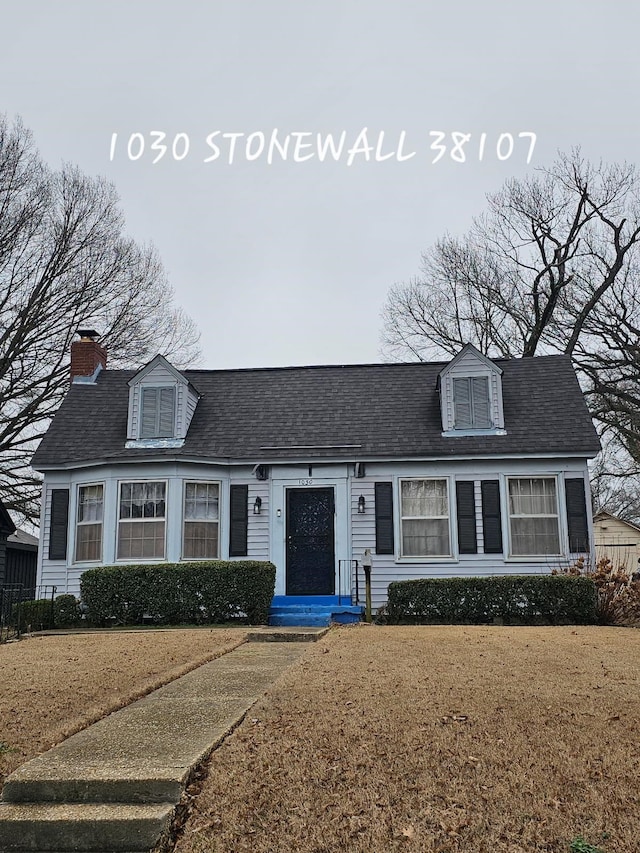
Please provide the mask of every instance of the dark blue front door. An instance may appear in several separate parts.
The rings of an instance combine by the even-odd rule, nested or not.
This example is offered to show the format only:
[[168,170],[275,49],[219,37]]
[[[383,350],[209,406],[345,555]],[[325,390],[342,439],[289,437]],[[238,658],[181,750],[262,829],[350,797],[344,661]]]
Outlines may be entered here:
[[334,488],[287,489],[286,524],[287,533],[286,552],[286,595],[332,595],[335,591],[334,509]]

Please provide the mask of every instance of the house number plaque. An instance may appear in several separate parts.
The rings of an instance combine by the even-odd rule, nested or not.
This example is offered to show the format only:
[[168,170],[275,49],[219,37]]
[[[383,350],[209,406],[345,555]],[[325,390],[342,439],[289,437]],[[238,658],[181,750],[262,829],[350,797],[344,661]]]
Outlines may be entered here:
[[303,478],[298,480],[299,485],[304,486],[309,486],[313,485],[314,481],[312,478]]

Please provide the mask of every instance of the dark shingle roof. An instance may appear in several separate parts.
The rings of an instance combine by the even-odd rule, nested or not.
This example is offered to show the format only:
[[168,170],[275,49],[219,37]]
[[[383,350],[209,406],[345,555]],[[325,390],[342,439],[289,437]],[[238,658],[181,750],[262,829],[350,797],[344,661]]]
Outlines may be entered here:
[[599,443],[569,358],[562,355],[495,361],[503,370],[503,393],[506,436],[443,437],[436,381],[444,363],[387,364],[229,370],[185,371],[184,375],[202,394],[182,449],[125,449],[129,381],[136,371],[102,371],[95,385],[73,384],[32,460],[35,468],[122,459],[139,460],[165,457],[246,460],[258,463],[280,458],[402,458],[516,454],[578,454],[592,457],[599,449]]

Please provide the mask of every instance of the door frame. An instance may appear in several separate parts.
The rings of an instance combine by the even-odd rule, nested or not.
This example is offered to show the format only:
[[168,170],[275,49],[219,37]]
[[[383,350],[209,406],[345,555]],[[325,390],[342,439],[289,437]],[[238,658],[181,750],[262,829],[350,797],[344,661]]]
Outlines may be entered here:
[[289,556],[288,551],[290,497],[293,492],[305,493],[316,492],[330,492],[332,500],[332,516],[331,520],[333,568],[332,579],[332,592],[304,593],[304,595],[336,595],[337,541],[336,489],[333,484],[320,483],[307,486],[287,486],[284,490],[284,534],[285,538],[284,547],[284,576],[285,594],[288,595]]

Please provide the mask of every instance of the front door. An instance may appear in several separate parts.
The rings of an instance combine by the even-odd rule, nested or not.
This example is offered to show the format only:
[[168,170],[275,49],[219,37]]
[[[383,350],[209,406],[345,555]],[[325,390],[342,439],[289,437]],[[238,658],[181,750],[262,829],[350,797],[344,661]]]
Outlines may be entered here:
[[287,489],[286,510],[286,595],[333,595],[335,591],[334,509],[334,489],[330,488]]

